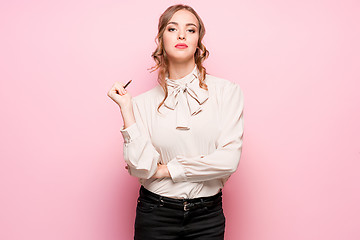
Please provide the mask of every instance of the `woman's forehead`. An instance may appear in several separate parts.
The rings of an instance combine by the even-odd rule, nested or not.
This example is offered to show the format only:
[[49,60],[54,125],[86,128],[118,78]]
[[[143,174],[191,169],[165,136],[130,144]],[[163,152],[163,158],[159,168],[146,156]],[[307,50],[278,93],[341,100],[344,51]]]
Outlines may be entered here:
[[197,19],[194,14],[186,10],[179,10],[173,15],[169,22],[175,22],[179,24],[184,24],[191,23],[196,25],[197,27]]

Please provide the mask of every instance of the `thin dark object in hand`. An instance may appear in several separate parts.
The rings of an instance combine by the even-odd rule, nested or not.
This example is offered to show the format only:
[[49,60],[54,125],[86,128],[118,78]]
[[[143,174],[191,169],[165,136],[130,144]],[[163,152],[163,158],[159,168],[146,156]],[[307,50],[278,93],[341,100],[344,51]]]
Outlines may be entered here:
[[[131,80],[123,86],[124,89],[130,84],[132,80]],[[120,91],[116,90],[116,93],[119,94],[119,92]]]
[[131,80],[127,83],[126,83],[124,87],[123,86],[124,89],[130,84],[132,80]]

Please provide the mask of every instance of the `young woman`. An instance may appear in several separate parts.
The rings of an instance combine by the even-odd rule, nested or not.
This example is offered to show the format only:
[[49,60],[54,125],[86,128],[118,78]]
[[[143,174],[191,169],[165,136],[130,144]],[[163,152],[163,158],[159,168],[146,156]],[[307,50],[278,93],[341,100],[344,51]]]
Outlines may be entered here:
[[157,64],[153,68],[158,69],[158,85],[146,92],[132,98],[121,82],[116,82],[107,94],[119,105],[124,122],[121,132],[124,139],[123,152],[129,174],[138,178],[141,185],[137,204],[135,224],[134,239],[148,240],[157,239],[208,239],[217,240],[224,239],[225,221],[222,205],[222,189],[225,183],[238,166],[242,149],[243,135],[243,94],[239,85],[227,80],[207,74],[202,64],[209,54],[202,42],[205,32],[205,27],[200,17],[190,6],[179,4],[170,7],[160,16],[156,40],[158,45],[152,56]]

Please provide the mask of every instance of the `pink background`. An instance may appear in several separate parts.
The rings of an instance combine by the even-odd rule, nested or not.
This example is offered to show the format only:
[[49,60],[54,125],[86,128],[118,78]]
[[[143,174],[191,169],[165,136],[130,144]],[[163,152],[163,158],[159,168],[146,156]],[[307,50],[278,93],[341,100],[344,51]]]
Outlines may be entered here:
[[[1,109],[0,176],[0,240],[107,240],[132,239],[136,204],[139,186],[137,179],[128,175],[122,156],[121,115],[117,106],[106,94],[115,81],[134,80],[128,89],[134,96],[156,86],[156,72],[150,74],[147,69],[154,65],[151,54],[155,47],[158,18],[167,7],[180,1],[115,1],[105,0],[83,1],[27,1],[13,0],[0,3],[0,105]],[[211,55],[204,63],[210,74],[237,82],[242,87],[245,98],[245,130],[243,152],[239,169],[229,180],[224,189],[224,210],[226,217],[226,239],[259,240],[355,240],[360,239],[360,173],[360,69],[360,5],[358,1],[342,0],[316,0],[294,1],[284,0],[212,1],[187,1],[202,17],[207,31],[204,42]]]

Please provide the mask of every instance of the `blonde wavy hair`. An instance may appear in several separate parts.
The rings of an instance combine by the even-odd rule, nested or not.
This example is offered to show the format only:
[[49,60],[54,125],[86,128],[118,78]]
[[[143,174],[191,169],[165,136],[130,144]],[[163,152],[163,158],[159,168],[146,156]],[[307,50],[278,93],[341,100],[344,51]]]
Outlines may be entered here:
[[199,86],[204,89],[208,90],[207,86],[205,82],[206,73],[206,68],[202,64],[207,57],[209,56],[209,52],[206,48],[202,42],[202,40],[205,34],[205,27],[200,17],[193,8],[187,5],[181,4],[177,4],[167,8],[160,17],[158,25],[158,33],[155,38],[155,42],[157,47],[151,56],[157,64],[149,69],[153,69],[151,73],[159,68],[157,81],[163,89],[165,93],[165,97],[159,105],[157,109],[159,112],[159,109],[164,102],[168,95],[167,84],[165,78],[168,73],[169,62],[166,54],[163,42],[163,34],[169,21],[176,12],[183,9],[187,10],[195,15],[199,23],[199,34],[198,45],[196,50],[194,54],[194,59],[198,69],[200,73],[199,80]]

